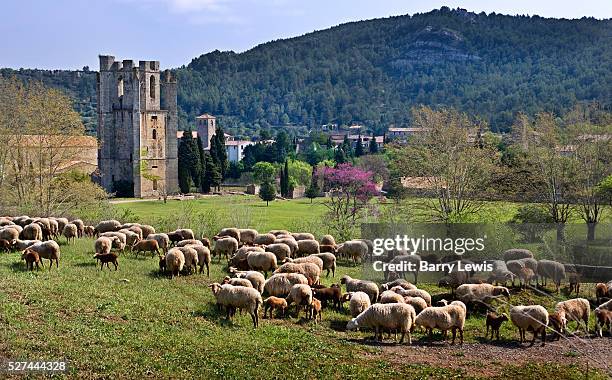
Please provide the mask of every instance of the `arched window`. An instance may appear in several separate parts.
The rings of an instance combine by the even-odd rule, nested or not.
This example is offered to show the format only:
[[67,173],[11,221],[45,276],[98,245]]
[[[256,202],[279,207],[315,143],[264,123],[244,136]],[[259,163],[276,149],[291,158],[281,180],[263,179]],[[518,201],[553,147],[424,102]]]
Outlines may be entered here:
[[157,190],[158,188],[157,179],[153,179],[153,190]]
[[153,129],[152,133],[152,137],[155,141],[157,138],[157,133],[155,129]]
[[155,99],[156,89],[156,80],[154,75],[151,75],[150,78],[150,95],[151,99]]
[[119,77],[117,85],[118,97],[122,97],[124,94],[124,85],[123,78],[121,77]]

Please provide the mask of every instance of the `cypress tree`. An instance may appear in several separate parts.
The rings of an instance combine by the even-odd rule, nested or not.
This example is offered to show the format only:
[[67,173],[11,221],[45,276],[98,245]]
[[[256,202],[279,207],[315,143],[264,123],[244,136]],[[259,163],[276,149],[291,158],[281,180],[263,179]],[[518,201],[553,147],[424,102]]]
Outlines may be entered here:
[[191,159],[189,140],[191,137],[187,137],[185,133],[181,139],[180,139],[178,147],[178,178],[179,186],[181,193],[186,193],[190,192],[191,183],[190,162],[190,157]]
[[369,152],[370,154],[374,154],[378,153],[378,145],[375,138],[375,134],[373,133],[372,132],[372,137],[369,143]]
[[342,146],[338,146],[336,149],[334,157],[336,164],[340,164],[345,163],[348,161],[348,158],[345,152],[344,151]]
[[357,144],[356,142],[356,146],[354,154],[355,157],[359,157],[363,155],[364,153],[364,148],[361,140],[361,136],[359,133]]

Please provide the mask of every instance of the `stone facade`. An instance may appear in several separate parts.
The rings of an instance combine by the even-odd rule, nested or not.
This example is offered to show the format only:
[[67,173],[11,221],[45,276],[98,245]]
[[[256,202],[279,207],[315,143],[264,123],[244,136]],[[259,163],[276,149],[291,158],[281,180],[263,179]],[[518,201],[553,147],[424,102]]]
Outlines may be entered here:
[[216,127],[216,118],[209,114],[204,114],[196,117],[196,126],[198,134],[201,140],[203,149],[206,150],[210,150],[210,142],[212,137],[215,133]]
[[177,84],[172,74],[168,69],[161,75],[158,61],[140,61],[137,67],[132,60],[115,61],[114,56],[100,56],[100,71],[98,75],[98,137],[99,143],[98,162],[101,186],[111,193],[121,185],[133,186],[134,197],[145,197],[158,196],[162,190],[169,193],[178,192],[178,168],[176,132],[178,123],[177,102]]

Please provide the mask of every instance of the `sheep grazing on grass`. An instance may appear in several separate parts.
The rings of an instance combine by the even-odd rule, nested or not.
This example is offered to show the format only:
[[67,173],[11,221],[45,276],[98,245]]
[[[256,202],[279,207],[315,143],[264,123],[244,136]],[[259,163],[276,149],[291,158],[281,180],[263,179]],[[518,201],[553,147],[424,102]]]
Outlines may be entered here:
[[259,234],[254,238],[253,243],[253,244],[260,245],[269,245],[274,244],[276,240],[276,236],[270,233],[266,233],[268,234]]
[[113,240],[113,248],[118,250],[123,251],[127,243],[127,236],[124,234],[120,232],[108,232],[100,234],[101,237],[114,237],[118,238]]
[[568,296],[571,296],[572,293],[575,292],[577,297],[578,296],[580,292],[581,280],[581,275],[578,273],[574,272],[570,272],[567,277],[568,277],[569,286],[568,289]]
[[126,246],[130,248],[136,243],[141,240],[142,240],[140,236],[138,234],[133,231],[125,229],[123,229],[118,231],[118,232],[123,233],[126,237]]
[[175,232],[179,234],[182,238],[181,240],[195,239],[195,236],[193,230],[189,229],[177,229]]
[[399,286],[407,290],[413,289],[417,289],[417,287],[404,279],[397,279],[390,282],[385,283],[380,286],[383,291],[388,290],[397,286]]
[[533,258],[534,256],[532,252],[526,249],[507,249],[503,254],[503,261],[517,260],[525,258]]
[[84,234],[87,238],[88,237],[92,238],[96,236],[95,231],[95,227],[90,225],[86,225],[84,228]]
[[594,313],[596,318],[596,328],[595,326],[596,333],[599,337],[603,337],[603,330],[607,325],[609,335],[612,336],[612,311],[603,309],[596,309]]
[[183,240],[183,238],[182,234],[177,231],[175,231],[167,233],[167,235],[170,241],[170,245],[173,245]]
[[18,240],[13,241],[13,249],[18,251],[22,251],[28,248],[33,245],[42,242],[39,240],[22,240],[16,239]]
[[270,296],[263,301],[264,309],[263,317],[266,318],[268,310],[270,313],[270,319],[274,319],[273,312],[275,310],[279,310],[282,316],[284,316],[287,308],[288,308],[287,301],[283,298],[276,297],[274,296]]
[[238,249],[238,240],[232,237],[224,237],[226,238],[217,239],[215,242],[215,246],[212,252],[214,256],[218,256],[220,260],[221,256],[223,256],[228,260]]
[[531,281],[536,277],[535,273],[531,268],[527,267],[524,267],[519,270],[518,277],[523,288],[525,290],[528,286],[531,287]]
[[166,254],[170,246],[170,240],[167,234],[163,233],[153,233],[155,234],[151,234],[145,239],[148,240],[153,240],[157,241],[159,248]]
[[102,236],[95,240],[94,247],[95,254],[107,254],[111,252],[113,241],[113,239],[118,239],[115,237],[106,237]]
[[450,304],[443,306],[429,307],[420,312],[417,316],[415,322],[416,325],[425,328],[428,333],[430,342],[433,340],[433,329],[439,329],[443,332],[444,340],[446,341],[448,330],[452,330],[452,340],[451,344],[454,344],[456,337],[456,332],[459,331],[460,335],[460,343],[463,344],[463,331],[465,323],[466,313],[466,306],[460,301],[454,301]]
[[54,218],[48,218],[48,220],[50,228],[51,233],[53,238],[57,238],[58,237],[60,232],[58,223],[57,222]]
[[254,244],[255,237],[259,234],[257,230],[253,229],[239,229],[240,237],[240,243],[250,245]]
[[546,328],[549,323],[549,315],[546,309],[539,305],[531,305],[527,306],[512,306],[510,310],[510,318],[513,324],[519,329],[520,341],[521,344],[526,341],[525,336],[525,331],[533,331],[533,338],[530,345],[531,347],[535,343],[536,337],[541,333],[542,345],[544,347],[546,340]]
[[311,263],[317,265],[322,272],[324,264],[322,259],[316,255],[310,255],[308,256],[302,257],[295,259],[287,259],[287,262],[302,263]]
[[47,259],[50,261],[49,266],[50,271],[54,260],[56,264],[56,268],[59,268],[60,251],[60,247],[56,242],[51,240],[51,241],[40,242],[33,245],[27,248],[24,252],[25,253],[32,251],[36,252],[40,257],[42,266],[44,267],[44,263],[41,259]]
[[332,277],[335,277],[336,263],[336,258],[334,254],[333,253],[325,252],[321,252],[321,253],[313,255],[321,259],[323,263],[323,265],[322,270],[326,270],[326,277],[329,277],[330,271],[331,269]]
[[247,256],[247,262],[250,269],[253,270],[263,271],[266,278],[267,278],[268,272],[278,268],[276,256],[270,252],[266,252],[250,251]]
[[115,271],[118,270],[118,256],[115,252],[111,252],[109,253],[105,253],[103,254],[97,253],[92,257],[95,259],[100,261],[101,265],[101,269],[102,271],[105,264],[110,271],[110,267],[109,264],[112,263],[115,267]]
[[507,281],[514,281],[515,274],[508,270],[507,266],[505,262],[501,260],[493,260],[489,261],[493,266],[493,270],[490,275],[486,282],[492,284],[497,285],[501,284],[504,286],[506,286]]
[[612,298],[612,287],[608,288],[608,285],[605,283],[597,283],[596,286],[596,295],[597,303],[599,304],[603,303],[604,299],[607,298]]
[[507,315],[505,314],[498,315],[496,312],[488,312],[486,319],[486,331],[485,338],[488,338],[489,334],[489,327],[491,330],[491,339],[492,341],[495,335],[497,340],[500,340],[499,334],[499,330],[503,322],[509,320]]
[[365,259],[368,253],[368,248],[367,244],[363,241],[359,240],[350,240],[352,241],[347,241],[337,246],[337,252],[340,257],[347,259],[353,260],[354,263],[358,263]]
[[10,240],[0,239],[0,251],[9,252],[10,252],[11,249],[13,245],[13,240],[9,241]]
[[143,239],[147,239],[150,235],[157,233],[156,232],[154,227],[149,225],[139,225],[140,228],[142,232],[142,237]]
[[304,275],[297,273],[279,273],[273,275],[265,281],[264,288],[264,293],[265,293],[271,296],[286,297],[289,293],[293,285],[298,284],[308,284],[308,279]]
[[258,271],[238,271],[234,268],[230,268],[230,273],[235,273],[236,277],[246,279],[250,281],[253,287],[253,288],[257,289],[260,293],[263,293],[266,280],[263,274]]
[[199,267],[199,272],[201,275],[205,266],[207,271],[207,276],[209,276],[211,259],[211,254],[209,248],[202,245],[187,245],[186,248],[194,249],[197,253],[197,259]]
[[408,304],[414,307],[415,311],[419,313],[423,310],[428,307],[427,303],[424,299],[420,297],[404,296],[404,303]]
[[253,287],[252,283],[248,280],[243,278],[231,278],[227,276],[223,279],[222,284],[229,284],[235,286],[242,286],[246,287],[253,288]]
[[419,297],[423,299],[426,303],[428,307],[431,306],[432,299],[430,294],[426,291],[421,289],[405,289],[400,286],[396,286],[390,289],[390,290],[400,295],[405,297],[408,296],[415,297]]
[[321,238],[320,243],[321,245],[334,246],[336,246],[336,242],[334,237],[331,235],[325,235]]
[[180,250],[183,254],[185,258],[184,270],[188,274],[197,273],[198,267],[198,252],[194,249],[190,247],[176,247],[175,249]]
[[289,231],[285,230],[271,230],[268,232],[276,236],[283,235],[289,235],[290,237],[291,233]]
[[78,237],[81,238],[83,237],[84,233],[84,229],[85,225],[83,221],[80,219],[75,219],[70,222],[70,223],[75,224],[77,227],[78,233]]
[[290,235],[297,241],[307,240],[311,240],[316,241],[316,240],[313,234],[309,233],[291,233]]
[[295,256],[297,252],[299,247],[297,241],[291,237],[289,238],[277,238],[277,240],[275,240],[275,244],[285,244],[290,247],[291,252],[290,257],[291,257]]
[[328,302],[331,302],[333,307],[340,311],[341,306],[341,302],[342,294],[340,286],[333,283],[331,287],[313,288],[313,296],[317,297],[323,304],[325,306],[327,306]]
[[5,228],[0,228],[0,239],[6,240],[9,241],[13,241],[18,240],[23,230],[23,227],[20,232],[18,229],[11,227],[3,227]]
[[514,287],[514,280],[518,277],[525,273],[522,268],[530,268],[535,274],[537,271],[537,266],[538,262],[533,258],[528,257],[514,260],[510,260],[505,263],[509,271],[513,273],[516,276],[512,280],[512,284]]
[[289,308],[294,302],[296,306],[296,318],[299,318],[299,313],[301,308],[303,307],[307,313],[312,302],[313,296],[312,290],[309,285],[301,284],[296,284],[291,287],[289,294],[286,299]]
[[165,260],[165,269],[171,274],[171,278],[174,278],[174,276],[180,276],[180,272],[182,271],[185,264],[185,258],[183,253],[180,249],[174,248],[168,251],[164,258]]
[[34,269],[34,265],[36,265],[36,269],[39,270],[40,268],[39,264],[41,264],[41,261],[38,253],[34,251],[28,250],[27,250],[22,253],[21,258],[23,260],[26,262],[26,268],[29,270],[33,271]]
[[160,252],[159,251],[159,243],[155,240],[141,240],[133,244],[131,248],[137,257],[140,252],[151,253],[154,258],[155,255],[159,256]]
[[278,261],[282,261],[289,257],[291,257],[291,249],[287,244],[281,243],[276,243],[265,246],[265,251],[270,252],[271,252],[276,256],[277,260]]
[[568,321],[576,321],[578,329],[580,326],[580,322],[584,322],[585,331],[588,336],[588,322],[590,314],[590,304],[588,300],[583,298],[576,298],[556,303],[555,314],[558,315],[561,321],[561,334],[566,330]]
[[549,260],[539,260],[537,267],[537,271],[536,271],[538,278],[542,277],[542,286],[546,286],[546,279],[551,279],[555,284],[557,293],[560,293],[560,288],[561,282],[565,277],[565,269],[564,265],[558,262]]
[[280,266],[274,273],[298,273],[304,275],[308,280],[308,285],[318,284],[320,279],[321,270],[317,265],[310,263],[299,263],[287,262]]
[[386,290],[381,293],[379,298],[379,302],[383,304],[392,303],[405,303],[404,298],[404,297],[395,292],[390,290]]
[[416,317],[415,309],[411,306],[406,304],[374,304],[347,323],[347,330],[355,330],[361,328],[375,328],[375,340],[382,341],[382,334],[383,330],[391,331],[398,330],[401,332],[401,337],[398,343],[402,344],[407,333],[408,335],[408,344],[412,344],[411,333]]
[[340,283],[345,285],[347,292],[355,292],[362,291],[368,295],[372,304],[376,302],[378,298],[379,292],[378,286],[374,282],[365,280],[354,279],[347,275],[342,276]]
[[314,240],[299,240],[297,241],[298,249],[296,255],[299,256],[305,256],[312,255],[320,253],[319,245],[318,241]]
[[310,312],[309,319],[314,320],[316,324],[317,322],[318,321],[322,321],[322,306],[321,301],[316,298],[313,298],[310,307]]
[[343,295],[343,300],[348,299],[349,303],[349,311],[352,317],[355,317],[370,307],[371,304],[369,295],[367,293],[360,291],[354,292],[349,292]]
[[51,239],[52,232],[51,229],[50,223],[48,218],[39,218],[33,223],[40,225],[41,227],[43,240],[46,241]]
[[139,240],[143,238],[143,232],[139,225],[134,225],[130,227],[126,230],[132,233],[137,235]]
[[186,239],[188,240],[183,240],[177,243],[176,246],[177,247],[184,247],[188,245],[199,245],[203,246],[203,244],[200,240],[194,239]]
[[239,229],[235,228],[224,228],[215,236],[218,238],[227,237],[231,237],[235,239],[237,240],[235,241],[241,242],[241,233]]
[[261,295],[256,289],[240,286],[233,286],[228,284],[222,285],[218,283],[214,283],[209,285],[218,305],[226,307],[228,321],[235,313],[236,309],[246,310],[251,315],[254,328],[258,326],[259,319],[258,314],[259,307],[263,303]]
[[455,294],[458,299],[465,303],[480,303],[489,304],[492,300],[503,296],[509,299],[510,295],[508,288],[501,286],[496,286],[489,284],[465,284],[458,287]]
[[105,220],[107,221],[102,221],[97,224],[95,228],[95,233],[98,235],[102,233],[109,232],[113,232],[122,229],[122,226],[120,222],[116,220]]
[[22,232],[21,233],[21,238],[24,240],[43,240],[43,235],[41,226],[39,224],[31,223],[33,224],[29,224],[24,227]]

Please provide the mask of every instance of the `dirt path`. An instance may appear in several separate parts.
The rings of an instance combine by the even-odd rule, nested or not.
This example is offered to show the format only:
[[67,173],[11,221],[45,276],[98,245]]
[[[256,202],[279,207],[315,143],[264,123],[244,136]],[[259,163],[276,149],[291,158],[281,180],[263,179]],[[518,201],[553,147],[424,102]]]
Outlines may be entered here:
[[498,375],[504,367],[511,365],[519,366],[530,363],[544,364],[542,363],[573,364],[586,368],[588,362],[589,368],[597,368],[612,376],[612,338],[606,337],[597,339],[587,339],[571,338],[553,342],[548,342],[544,348],[540,346],[539,341],[532,347],[514,342],[491,343],[487,342],[477,343],[467,343],[462,346],[453,346],[435,342],[432,347],[419,342],[413,342],[413,346],[387,345],[381,346],[382,352],[382,358],[392,363],[403,364],[425,364],[453,369],[462,369],[472,376],[491,376]]

